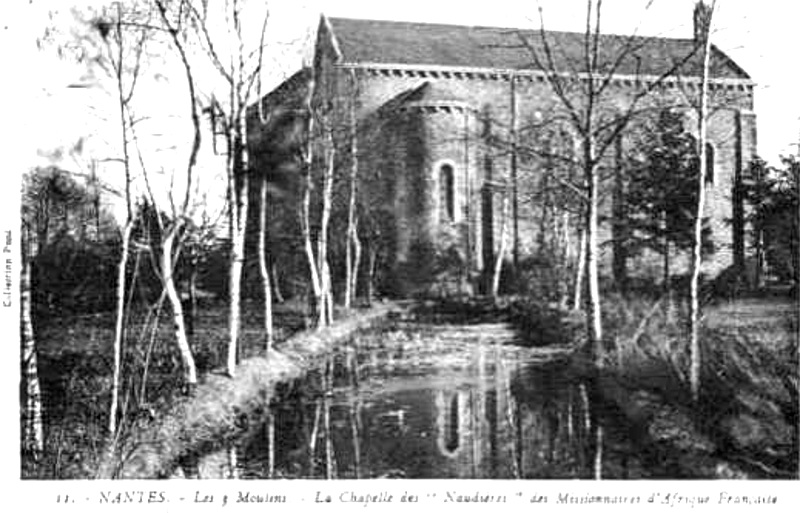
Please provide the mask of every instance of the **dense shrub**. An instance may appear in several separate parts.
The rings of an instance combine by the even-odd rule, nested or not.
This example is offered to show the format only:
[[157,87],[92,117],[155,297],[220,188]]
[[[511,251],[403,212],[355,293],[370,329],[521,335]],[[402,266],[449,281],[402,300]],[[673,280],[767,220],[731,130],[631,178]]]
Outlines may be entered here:
[[61,311],[83,313],[108,310],[113,307],[115,288],[109,285],[115,283],[117,262],[119,258],[120,248],[118,241],[112,240],[99,243],[78,240],[66,234],[43,247],[34,260],[32,289],[34,293],[34,306],[37,311],[53,313]]

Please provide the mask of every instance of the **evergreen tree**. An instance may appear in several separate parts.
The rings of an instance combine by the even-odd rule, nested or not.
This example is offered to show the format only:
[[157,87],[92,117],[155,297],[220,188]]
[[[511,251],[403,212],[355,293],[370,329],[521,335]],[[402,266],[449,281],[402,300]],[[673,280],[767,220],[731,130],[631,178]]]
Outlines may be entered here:
[[[695,185],[699,169],[699,160],[695,138],[684,129],[682,114],[668,110],[663,110],[651,130],[645,130],[642,152],[630,165],[628,184],[628,218],[630,238],[628,253],[634,255],[646,250],[654,251],[663,256],[664,286],[668,286],[670,274],[670,256],[676,251],[685,251],[691,248],[693,227],[698,190]],[[704,230],[704,251],[712,251],[708,235],[710,230],[707,226]]]
[[800,231],[798,217],[800,206],[798,199],[798,179],[800,175],[800,161],[793,157],[783,158],[782,166],[778,168],[768,166],[762,159],[754,159],[743,181],[743,198],[752,207],[748,217],[760,265],[762,257],[774,277],[782,281],[797,284],[798,278],[798,263],[800,259]]

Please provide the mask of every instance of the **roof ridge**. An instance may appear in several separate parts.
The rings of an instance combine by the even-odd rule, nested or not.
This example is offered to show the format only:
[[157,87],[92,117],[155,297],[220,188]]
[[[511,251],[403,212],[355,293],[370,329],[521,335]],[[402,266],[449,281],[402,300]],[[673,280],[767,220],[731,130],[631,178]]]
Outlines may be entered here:
[[[325,17],[332,22],[339,20],[347,22],[365,22],[382,23],[400,25],[421,25],[429,27],[452,28],[464,28],[476,30],[484,29],[496,31],[524,31],[528,33],[539,33],[540,29],[536,28],[514,27],[510,26],[488,25],[474,25],[451,23],[424,21],[379,19],[373,18],[361,18],[338,16],[326,16]],[[610,37],[663,40],[671,41],[690,42],[694,41],[692,37],[674,37],[654,35],[629,34],[617,33],[607,33],[601,32],[599,37]],[[558,34],[583,35],[583,32],[577,31],[545,29],[546,33]]]

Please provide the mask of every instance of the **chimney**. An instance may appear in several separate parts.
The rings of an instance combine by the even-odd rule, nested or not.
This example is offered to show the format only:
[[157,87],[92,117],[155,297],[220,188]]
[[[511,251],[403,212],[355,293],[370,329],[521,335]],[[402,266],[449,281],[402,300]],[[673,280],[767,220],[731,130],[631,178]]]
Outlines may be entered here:
[[708,36],[712,12],[710,7],[701,0],[696,2],[693,15],[694,31],[694,39],[697,44],[700,45],[704,44]]

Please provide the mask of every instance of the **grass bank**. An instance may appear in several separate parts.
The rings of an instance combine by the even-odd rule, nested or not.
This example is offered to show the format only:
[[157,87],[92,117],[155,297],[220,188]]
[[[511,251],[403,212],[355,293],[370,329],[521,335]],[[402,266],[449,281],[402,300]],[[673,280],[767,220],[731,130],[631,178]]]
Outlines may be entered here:
[[604,371],[598,377],[599,394],[613,413],[624,417],[632,431],[639,434],[644,449],[672,453],[684,468],[676,470],[686,477],[727,477],[796,478],[798,470],[798,344],[796,303],[787,299],[772,298],[721,303],[707,308],[701,332],[701,379],[700,400],[695,404],[691,399],[688,376],[689,358],[685,308],[677,303],[622,300],[606,301],[607,352]]
[[379,304],[368,310],[356,312],[327,328],[296,334],[268,355],[249,358],[241,362],[234,379],[219,375],[209,375],[199,387],[193,398],[176,401],[169,410],[147,426],[141,426],[115,445],[102,460],[96,478],[155,478],[170,476],[183,460],[196,458],[224,447],[244,432],[251,421],[257,422],[261,417],[277,384],[297,378],[314,365],[316,359],[326,354],[336,345],[350,339],[356,332],[373,326],[398,310],[394,304]]
[[[45,443],[43,457],[37,462],[22,460],[21,477],[28,479],[72,479],[90,477],[100,463],[108,424],[113,364],[114,315],[108,312],[85,315],[54,314],[40,311],[34,320],[42,394]],[[167,410],[180,392],[180,358],[174,344],[174,335],[168,313],[156,308],[138,308],[129,313],[126,324],[118,424],[120,438],[148,423],[156,416]],[[224,366],[227,335],[227,307],[224,303],[208,301],[200,305],[190,342],[201,380],[213,370]],[[263,353],[263,309],[258,302],[244,302],[242,315],[241,356],[245,358]],[[287,301],[275,307],[276,340],[281,342],[304,327],[304,305]]]

